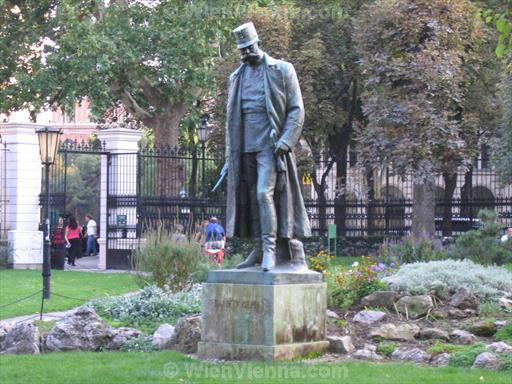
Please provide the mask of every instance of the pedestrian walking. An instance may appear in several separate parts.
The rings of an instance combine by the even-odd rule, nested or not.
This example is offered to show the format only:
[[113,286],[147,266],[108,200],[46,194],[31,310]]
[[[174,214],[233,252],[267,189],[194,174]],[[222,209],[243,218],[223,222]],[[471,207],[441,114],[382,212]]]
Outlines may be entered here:
[[74,266],[76,259],[80,256],[81,252],[81,239],[80,232],[81,228],[74,217],[72,215],[69,219],[69,223],[65,230],[65,236],[66,246],[68,249],[68,264]]

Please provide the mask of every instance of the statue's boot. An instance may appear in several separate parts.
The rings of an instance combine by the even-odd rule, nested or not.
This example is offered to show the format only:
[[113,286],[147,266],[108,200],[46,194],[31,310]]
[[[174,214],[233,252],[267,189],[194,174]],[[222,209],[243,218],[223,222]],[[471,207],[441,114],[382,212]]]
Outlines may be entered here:
[[302,242],[296,239],[290,239],[289,242],[292,264],[297,267],[307,267],[307,266],[304,249],[303,244]]
[[263,255],[262,244],[261,240],[257,240],[255,247],[247,257],[244,261],[236,266],[237,269],[241,269],[251,267],[259,263],[261,264]]
[[263,253],[262,270],[265,272],[269,271],[275,268],[276,262],[276,235],[266,234],[261,237],[263,237]]

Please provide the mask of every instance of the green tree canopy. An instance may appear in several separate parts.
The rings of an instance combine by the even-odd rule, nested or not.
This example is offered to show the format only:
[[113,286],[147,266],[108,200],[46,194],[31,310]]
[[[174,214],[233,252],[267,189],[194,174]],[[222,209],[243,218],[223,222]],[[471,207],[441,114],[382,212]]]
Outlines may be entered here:
[[35,115],[42,107],[63,108],[71,111],[76,101],[87,97],[91,102],[93,114],[99,118],[110,108],[121,105],[136,119],[154,130],[157,142],[172,145],[177,143],[180,122],[194,102],[203,94],[209,91],[211,84],[211,72],[221,41],[233,26],[232,22],[241,6],[239,1],[227,0],[222,2],[173,0],[166,1],[94,0],[38,0],[14,1],[5,0],[0,3],[0,113],[26,108]]

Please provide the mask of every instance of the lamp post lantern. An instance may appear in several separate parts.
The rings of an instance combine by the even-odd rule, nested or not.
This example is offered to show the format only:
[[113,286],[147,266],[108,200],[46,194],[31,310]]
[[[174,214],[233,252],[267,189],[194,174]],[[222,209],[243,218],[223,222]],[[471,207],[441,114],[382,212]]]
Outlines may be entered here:
[[35,129],[38,137],[41,161],[41,164],[45,166],[45,200],[43,212],[44,220],[43,232],[44,236],[43,263],[42,275],[43,277],[43,299],[50,299],[50,283],[51,269],[50,262],[51,250],[49,209],[50,211],[50,188],[49,183],[50,165],[54,164],[58,150],[59,138],[62,132],[61,129],[49,126],[44,126],[46,127]]
[[203,118],[200,125],[198,129],[198,137],[201,144],[202,156],[202,174],[201,193],[201,197],[204,198],[206,194],[205,181],[205,157],[206,143],[209,137],[211,128],[211,124],[208,123],[207,118]]

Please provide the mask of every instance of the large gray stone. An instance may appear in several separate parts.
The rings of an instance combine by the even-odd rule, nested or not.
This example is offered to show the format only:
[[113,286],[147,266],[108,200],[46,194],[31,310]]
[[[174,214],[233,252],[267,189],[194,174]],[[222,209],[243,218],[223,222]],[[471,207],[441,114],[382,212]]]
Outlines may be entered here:
[[336,336],[332,335],[327,337],[327,341],[329,342],[329,351],[334,353],[347,354],[354,353],[355,349],[350,336]]
[[160,350],[165,349],[171,349],[171,341],[173,336],[175,332],[175,327],[169,324],[161,324],[157,330],[153,333],[152,343],[155,348]]
[[472,344],[476,342],[477,340],[476,336],[471,333],[464,330],[462,330],[456,329],[450,333],[450,338],[453,339],[456,343],[463,344]]
[[434,356],[431,360],[431,365],[439,367],[444,367],[448,366],[450,359],[450,354],[445,352]]
[[198,343],[201,339],[201,316],[196,315],[182,318],[177,322],[170,344],[171,348],[180,352],[189,354],[198,352]]
[[244,360],[248,359],[259,360],[275,360],[292,359],[304,354],[327,350],[329,343],[325,340],[327,291],[320,274],[309,271],[302,273],[285,271],[281,277],[278,272],[260,272],[259,267],[240,271],[209,271],[208,283],[203,284],[202,296],[201,340],[198,345],[198,356],[206,358]]
[[429,310],[433,310],[434,306],[431,296],[427,295],[420,295],[418,296],[407,296],[400,298],[396,304],[398,311],[409,316],[409,318],[414,319],[422,316],[427,314]]
[[369,336],[372,337],[378,337],[389,340],[402,341],[413,341],[418,333],[419,333],[420,329],[417,325],[404,323],[397,326],[391,323],[387,323],[382,325],[375,329],[371,330]]
[[127,341],[132,339],[137,338],[141,335],[140,331],[136,329],[127,327],[122,327],[118,328],[111,328],[111,339],[107,346],[107,349],[112,350],[119,350]]
[[454,307],[461,309],[477,309],[479,303],[471,288],[464,287],[460,287],[450,301],[449,304]]
[[356,314],[353,319],[354,322],[361,323],[369,325],[379,321],[383,319],[386,315],[386,313],[384,312],[378,311],[364,310],[366,311],[361,311]]
[[472,366],[472,368],[478,368],[497,369],[500,364],[499,360],[497,358],[493,353],[489,352],[481,352],[476,358]]
[[504,342],[495,342],[486,346],[486,348],[498,353],[512,353],[512,346],[511,346]]
[[447,341],[451,341],[448,333],[440,329],[436,328],[425,328],[420,331],[418,335],[419,339],[439,339]]
[[480,336],[486,337],[490,337],[494,335],[497,331],[497,328],[493,320],[484,320],[482,321],[477,322],[470,326],[469,331],[475,335]]
[[357,351],[350,356],[356,359],[367,360],[376,361],[383,360],[383,357],[379,355],[373,350],[365,348],[357,350]]
[[4,322],[0,321],[0,350],[2,350],[2,344],[7,334],[12,328],[12,326],[6,322]]
[[392,359],[404,361],[410,361],[418,363],[427,363],[431,360],[431,355],[424,351],[418,348],[411,348],[413,349],[401,347],[395,350],[391,355]]
[[79,308],[76,312],[59,320],[47,335],[45,343],[45,349],[52,351],[69,351],[73,350],[88,351],[97,351],[107,346],[111,342],[113,335],[110,328],[96,313],[93,308]]
[[399,298],[399,293],[392,291],[376,291],[367,296],[363,297],[361,300],[361,304],[366,307],[371,307],[375,308],[377,307],[393,309],[394,308],[394,304]]
[[3,341],[0,346],[0,354],[38,354],[40,351],[40,346],[39,333],[37,327],[31,323],[25,322],[18,322],[6,334]]

